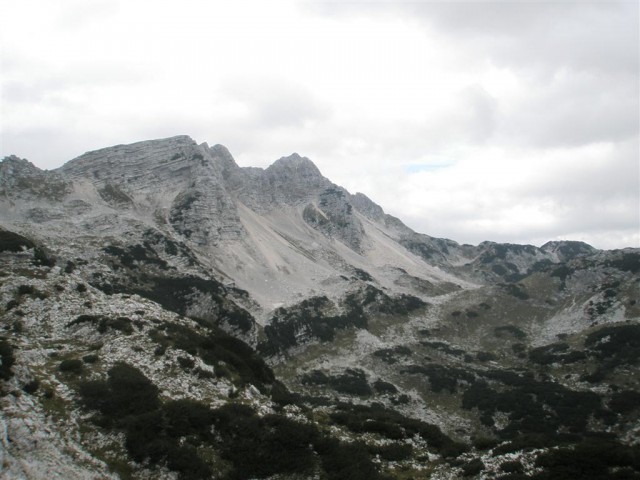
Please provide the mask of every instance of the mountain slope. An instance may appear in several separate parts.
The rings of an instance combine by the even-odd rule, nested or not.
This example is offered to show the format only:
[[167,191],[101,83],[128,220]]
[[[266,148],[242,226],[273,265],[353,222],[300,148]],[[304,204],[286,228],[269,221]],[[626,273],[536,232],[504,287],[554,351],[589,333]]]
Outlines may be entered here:
[[10,478],[410,478],[639,478],[640,384],[637,367],[640,360],[640,250],[601,251],[581,242],[549,242],[541,247],[485,242],[475,247],[414,232],[361,193],[352,194],[324,177],[310,160],[293,153],[264,169],[239,167],[223,145],[207,146],[184,136],[111,147],[82,155],[54,171],[43,171],[15,156],[0,162],[0,358],[2,474]]

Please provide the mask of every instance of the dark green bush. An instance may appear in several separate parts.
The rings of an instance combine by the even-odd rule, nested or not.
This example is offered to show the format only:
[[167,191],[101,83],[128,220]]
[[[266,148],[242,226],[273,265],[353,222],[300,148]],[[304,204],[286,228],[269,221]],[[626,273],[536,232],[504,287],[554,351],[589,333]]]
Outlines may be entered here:
[[220,436],[221,457],[233,463],[233,470],[229,478],[239,479],[267,477],[279,473],[301,473],[310,472],[316,464],[312,445],[316,442],[317,432],[314,426],[302,424],[278,415],[266,415],[260,419],[251,408],[243,405],[228,404],[213,411],[215,427]]
[[80,383],[80,393],[86,406],[98,410],[104,415],[117,420],[128,415],[137,415],[155,410],[159,407],[158,388],[136,368],[124,363],[118,363],[108,371],[108,379],[104,381],[92,381]]
[[120,331],[128,335],[129,334],[133,333],[133,327],[130,319],[126,317],[109,318],[105,317],[100,320],[98,327],[98,332],[105,333],[109,329]]
[[70,322],[65,326],[69,327],[84,323],[90,323],[97,326],[97,331],[100,333],[105,333],[110,329],[122,332],[128,335],[134,332],[132,322],[128,317],[118,317],[114,318],[84,314],[79,316],[74,320]]
[[24,284],[19,286],[17,291],[19,295],[27,295],[34,294],[36,291],[35,286],[29,285]]
[[379,434],[384,437],[394,440],[406,439],[418,435],[428,442],[430,446],[437,450],[445,457],[458,455],[467,449],[464,445],[455,442],[443,433],[437,426],[406,417],[394,410],[388,409],[379,404],[368,406],[339,403],[336,411],[329,415],[333,422],[344,426],[355,433],[371,432]]
[[334,390],[351,395],[364,396],[369,396],[373,394],[373,392],[367,381],[364,371],[357,369],[347,369],[342,375],[335,377],[329,377],[329,384]]
[[456,356],[461,356],[466,352],[462,349],[453,347],[447,343],[438,341],[421,341],[420,344],[426,347],[441,351],[448,354]]
[[178,438],[189,435],[197,435],[203,439],[211,439],[212,436],[210,427],[213,423],[216,417],[212,410],[201,402],[189,399],[169,401],[164,406],[164,410],[167,432],[171,437]]
[[495,336],[499,338],[503,338],[507,335],[510,335],[519,340],[526,338],[526,333],[519,328],[515,326],[511,325],[505,325],[499,326],[494,328],[494,332]]
[[5,380],[9,380],[13,376],[12,367],[15,362],[14,352],[13,348],[10,343],[6,340],[0,338],[0,379]]
[[485,352],[481,351],[476,354],[476,357],[478,361],[483,362],[489,361],[493,361],[497,359],[496,355],[490,352]]
[[524,468],[522,464],[519,460],[510,461],[504,462],[500,464],[500,468],[503,472],[508,473],[524,473]]
[[96,363],[99,359],[98,355],[94,354],[89,354],[84,356],[83,355],[82,359],[85,363],[90,364]]
[[393,443],[381,446],[369,446],[368,449],[369,453],[375,456],[377,455],[382,459],[388,461],[400,461],[410,459],[413,452],[413,448],[410,444]]
[[480,458],[475,458],[468,462],[462,466],[462,472],[465,477],[479,474],[481,471],[485,469],[485,465]]
[[5,310],[8,311],[20,305],[20,302],[14,299],[6,303]]
[[525,300],[529,299],[529,295],[523,285],[519,284],[510,283],[508,284],[500,284],[501,287],[504,288],[507,293],[521,300]]
[[473,439],[473,444],[476,449],[481,450],[489,450],[495,447],[499,442],[494,438],[487,437],[483,436],[480,436]]
[[531,375],[519,375],[509,371],[494,370],[483,373],[486,377],[504,384],[499,391],[490,387],[483,381],[474,382],[463,394],[462,405],[465,409],[477,407],[487,419],[497,411],[509,413],[509,425],[497,433],[503,438],[510,438],[530,434],[537,434],[552,438],[564,427],[571,433],[586,432],[590,416],[598,413],[602,410],[601,398],[593,392],[574,391],[556,383],[545,381],[538,381]]
[[212,478],[211,468],[198,456],[196,448],[188,444],[184,444],[167,451],[167,465],[169,469],[180,472],[180,480],[204,480]]
[[192,328],[175,323],[164,322],[149,333],[151,338],[160,343],[162,348],[158,352],[163,352],[169,345],[194,356],[198,356],[206,363],[215,367],[218,374],[223,370],[221,363],[225,364],[230,377],[233,376],[234,381],[239,382],[243,385],[248,384],[254,385],[263,392],[267,392],[267,386],[276,381],[273,372],[258,354],[253,349],[243,342],[214,327],[208,325],[204,328],[197,332]]
[[37,379],[33,379],[25,384],[23,387],[23,391],[24,391],[29,394],[33,394],[37,392],[39,388],[40,384],[40,383]]
[[617,413],[624,414],[640,409],[640,392],[634,391],[621,391],[613,394],[609,403],[610,409]]
[[371,459],[369,454],[365,445],[361,443],[344,443],[329,437],[326,437],[316,443],[316,448],[321,457],[322,466],[326,473],[329,480],[375,480],[382,479]]
[[620,365],[633,365],[637,364],[640,357],[640,325],[634,324],[629,325],[611,326],[605,327],[589,334],[585,341],[585,347],[589,348],[595,355],[599,359],[607,363],[603,366],[608,370]]
[[543,365],[553,364],[551,363],[561,362],[563,357],[562,352],[565,352],[569,350],[569,345],[565,343],[558,343],[554,344],[548,345],[532,349],[529,353],[529,359],[535,363]]
[[391,364],[398,362],[396,356],[410,356],[412,352],[408,347],[404,346],[397,346],[393,348],[380,349],[376,351],[372,354],[373,356],[381,359],[385,362]]
[[432,391],[438,393],[447,389],[450,393],[456,393],[459,382],[472,382],[476,379],[473,374],[462,369],[454,367],[449,367],[442,365],[433,363],[425,365],[410,365],[400,371],[403,374],[421,374],[427,376],[429,380],[430,387]]
[[583,480],[634,479],[640,479],[640,448],[626,446],[614,441],[599,439],[590,439],[582,442],[574,447],[564,448],[548,451],[537,458],[537,466],[542,467],[543,471],[532,477],[537,480],[548,480],[579,479]]
[[83,369],[83,362],[78,359],[67,359],[62,361],[59,365],[59,370],[66,373],[70,373],[77,374],[82,373]]
[[56,263],[56,260],[46,248],[37,245],[34,249],[34,264],[37,266],[53,267]]
[[377,381],[373,383],[373,387],[377,394],[394,394],[398,393],[398,389],[392,384],[381,380],[377,380]]
[[611,266],[620,270],[630,272],[635,274],[640,271],[640,253],[624,253],[620,259],[614,260],[606,263]]
[[183,369],[187,371],[192,369],[195,365],[195,363],[194,359],[187,357],[182,357],[182,356],[177,358],[178,363],[181,367]]
[[13,252],[20,252],[27,249],[35,248],[35,245],[32,241],[25,237],[16,233],[2,229],[0,229],[0,252],[8,251]]
[[301,380],[302,385],[328,385],[329,381],[329,377],[326,374],[319,370],[314,370],[306,374],[302,375]]

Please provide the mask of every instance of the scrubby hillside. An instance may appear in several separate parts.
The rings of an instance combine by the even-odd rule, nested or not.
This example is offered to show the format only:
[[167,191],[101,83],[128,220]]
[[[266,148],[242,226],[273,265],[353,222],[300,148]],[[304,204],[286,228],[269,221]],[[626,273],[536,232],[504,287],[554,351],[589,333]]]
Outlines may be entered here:
[[588,478],[640,478],[640,249],[601,251],[580,242],[549,242],[541,247],[484,242],[476,247],[415,233],[362,194],[352,194],[323,177],[311,161],[296,154],[278,160],[267,169],[239,168],[224,146],[198,145],[187,136],[91,151],[53,172],[41,171],[27,161],[12,156],[0,163],[0,442],[0,473],[8,478],[220,478],[327,479]]

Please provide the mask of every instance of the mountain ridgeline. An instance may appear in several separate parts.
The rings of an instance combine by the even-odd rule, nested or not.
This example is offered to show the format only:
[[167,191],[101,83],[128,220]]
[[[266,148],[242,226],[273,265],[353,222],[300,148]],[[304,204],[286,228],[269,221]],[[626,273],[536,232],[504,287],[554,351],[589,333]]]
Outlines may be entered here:
[[12,155],[0,163],[0,325],[0,474],[6,478],[357,479],[461,478],[618,479],[640,478],[640,249],[604,251],[576,241],[551,241],[541,247],[485,242],[473,247],[415,232],[361,193],[352,193],[326,179],[310,160],[297,154],[279,159],[267,168],[239,168],[225,146],[198,144],[186,135],[111,147],[84,154],[51,172]]

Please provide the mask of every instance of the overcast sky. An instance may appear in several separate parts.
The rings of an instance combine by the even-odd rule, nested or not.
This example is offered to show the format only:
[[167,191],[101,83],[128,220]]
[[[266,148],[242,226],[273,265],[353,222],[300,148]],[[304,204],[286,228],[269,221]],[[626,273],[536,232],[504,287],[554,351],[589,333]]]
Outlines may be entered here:
[[546,0],[542,1],[312,1],[23,0],[2,2],[0,9],[1,79],[1,156],[15,154],[49,170],[91,149],[186,133],[199,142],[225,144],[241,166],[265,166],[293,151],[310,158],[329,179],[353,192],[361,191],[419,232],[475,244],[484,240],[540,244],[553,239],[582,240],[601,248],[640,247],[639,56],[639,9],[637,1]]

